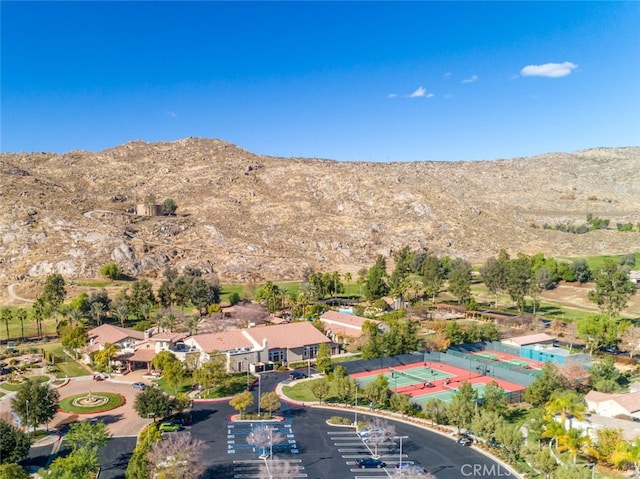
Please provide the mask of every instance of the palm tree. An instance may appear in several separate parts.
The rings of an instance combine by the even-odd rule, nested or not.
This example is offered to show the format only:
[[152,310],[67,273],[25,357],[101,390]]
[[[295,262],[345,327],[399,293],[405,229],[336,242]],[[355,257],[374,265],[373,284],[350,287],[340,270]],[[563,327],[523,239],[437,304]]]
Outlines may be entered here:
[[578,455],[586,445],[590,444],[590,438],[586,435],[584,435],[582,430],[573,428],[570,428],[566,433],[558,437],[558,450],[561,452],[568,451],[574,465],[576,464]]
[[349,287],[349,285],[352,279],[352,275],[350,272],[346,272],[344,275],[345,282],[347,283],[346,288],[347,295],[348,295]]
[[189,335],[197,334],[198,327],[202,319],[199,315],[186,315],[183,320],[183,326],[189,331]]
[[10,338],[9,326],[9,322],[13,317],[12,311],[8,308],[2,308],[0,311],[0,320],[5,322],[6,332],[7,342],[8,342]]
[[123,303],[124,304],[120,304],[113,310],[113,314],[119,322],[122,328],[123,327],[124,327],[129,315],[129,309],[127,305]]
[[20,320],[21,330],[21,339],[24,339],[24,321],[28,319],[28,314],[27,310],[23,308],[20,308],[14,311],[14,316],[19,322]]
[[619,448],[613,453],[612,460],[614,464],[618,467],[627,463],[632,463],[635,470],[635,479],[640,479],[640,437],[636,437],[632,443],[624,442],[619,444]]
[[140,319],[145,320],[149,320],[152,310],[152,306],[150,303],[146,302],[141,304],[138,308]]
[[103,303],[99,302],[95,302],[91,304],[91,313],[95,322],[98,326],[102,324],[102,320],[105,309],[105,307]]
[[77,325],[82,323],[85,318],[84,313],[79,309],[75,308],[72,308],[68,311],[67,316],[68,318],[71,326]]
[[570,390],[569,391],[555,392],[545,407],[548,413],[553,415],[560,413],[562,424],[565,425],[567,417],[573,418],[574,417],[579,420],[584,419],[584,414],[586,410],[586,404],[582,395]]

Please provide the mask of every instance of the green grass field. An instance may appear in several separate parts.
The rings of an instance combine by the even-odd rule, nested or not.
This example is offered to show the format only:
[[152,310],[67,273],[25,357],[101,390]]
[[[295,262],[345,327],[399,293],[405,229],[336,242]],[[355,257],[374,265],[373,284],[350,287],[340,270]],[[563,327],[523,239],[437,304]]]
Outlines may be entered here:
[[[604,264],[605,260],[612,259],[618,262],[623,255],[598,255],[600,256],[580,257],[558,257],[558,259],[563,259],[573,261],[580,259],[585,259],[589,267],[592,271],[601,268]],[[634,252],[636,264],[638,266],[640,266],[640,252]]]

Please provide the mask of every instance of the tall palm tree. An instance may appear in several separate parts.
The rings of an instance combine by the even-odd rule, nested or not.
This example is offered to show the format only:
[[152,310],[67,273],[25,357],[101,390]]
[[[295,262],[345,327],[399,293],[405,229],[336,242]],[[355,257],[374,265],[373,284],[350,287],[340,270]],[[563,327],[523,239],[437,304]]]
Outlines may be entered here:
[[14,316],[19,322],[20,320],[21,330],[21,339],[24,339],[24,321],[28,319],[28,314],[27,310],[23,308],[20,308],[14,311]]
[[129,314],[129,309],[127,305],[123,303],[124,304],[120,304],[113,310],[113,314],[119,322],[121,327],[124,327],[128,318]]
[[85,318],[84,314],[80,309],[74,308],[72,308],[68,311],[67,316],[68,318],[71,326],[77,325],[82,324]]
[[197,334],[198,328],[203,318],[199,315],[186,315],[183,320],[183,326],[189,331],[189,335]]
[[349,286],[352,279],[352,275],[349,271],[344,274],[344,278],[346,283],[346,288],[347,296],[349,291]]
[[99,302],[95,302],[91,304],[91,313],[96,324],[98,326],[102,324],[102,320],[105,309],[105,307],[103,303]]
[[7,342],[8,342],[10,338],[9,325],[9,321],[13,319],[13,315],[12,311],[8,308],[2,308],[0,311],[0,320],[4,322],[5,323],[6,331],[6,336]]

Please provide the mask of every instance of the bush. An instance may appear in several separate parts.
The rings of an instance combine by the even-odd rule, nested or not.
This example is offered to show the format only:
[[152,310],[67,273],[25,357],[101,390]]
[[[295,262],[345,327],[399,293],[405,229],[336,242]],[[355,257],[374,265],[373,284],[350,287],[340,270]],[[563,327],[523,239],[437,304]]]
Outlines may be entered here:
[[354,424],[352,420],[348,418],[339,416],[333,416],[327,421],[329,424],[344,425],[349,425]]

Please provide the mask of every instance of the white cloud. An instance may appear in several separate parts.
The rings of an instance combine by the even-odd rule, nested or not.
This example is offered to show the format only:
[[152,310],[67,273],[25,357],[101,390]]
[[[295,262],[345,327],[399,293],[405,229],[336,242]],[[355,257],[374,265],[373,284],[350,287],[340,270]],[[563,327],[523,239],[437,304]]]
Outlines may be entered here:
[[435,95],[432,93],[428,93],[427,95],[426,93],[426,98],[433,98]]
[[424,87],[421,86],[408,96],[411,98],[425,97],[426,90]]
[[540,65],[528,65],[521,69],[520,74],[523,76],[539,76],[551,78],[557,78],[569,75],[572,71],[579,66],[570,62],[564,62],[562,63],[548,63]]
[[395,93],[391,93],[387,95],[387,98],[396,98],[397,96],[397,94]]
[[443,77],[445,79],[449,79],[451,76],[452,75],[451,72],[448,72],[444,74]]
[[172,117],[176,117],[178,115],[173,111],[168,111],[166,112],[168,116]]
[[477,81],[478,79],[479,78],[475,75],[472,76],[466,79],[462,80],[462,83],[472,83]]

